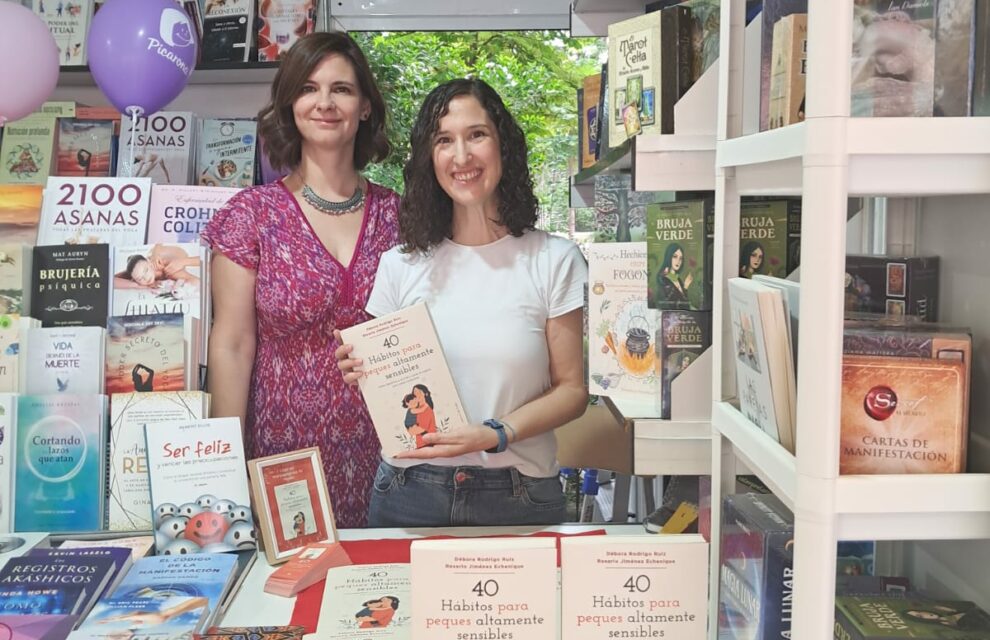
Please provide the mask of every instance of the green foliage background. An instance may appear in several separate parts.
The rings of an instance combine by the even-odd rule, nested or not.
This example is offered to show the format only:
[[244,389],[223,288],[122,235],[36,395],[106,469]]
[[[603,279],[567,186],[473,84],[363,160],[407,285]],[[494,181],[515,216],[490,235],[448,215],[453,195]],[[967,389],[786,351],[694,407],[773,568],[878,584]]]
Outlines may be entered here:
[[550,231],[566,231],[568,227],[568,162],[576,155],[577,137],[576,91],[584,76],[598,73],[605,48],[604,38],[572,38],[560,31],[522,31],[518,32],[417,32],[351,33],[366,54],[389,108],[389,134],[394,151],[385,163],[368,167],[369,179],[402,192],[402,167],[409,153],[408,135],[424,97],[437,84],[457,77],[478,77],[490,84],[499,93],[527,135],[531,173],[541,206],[541,227]]

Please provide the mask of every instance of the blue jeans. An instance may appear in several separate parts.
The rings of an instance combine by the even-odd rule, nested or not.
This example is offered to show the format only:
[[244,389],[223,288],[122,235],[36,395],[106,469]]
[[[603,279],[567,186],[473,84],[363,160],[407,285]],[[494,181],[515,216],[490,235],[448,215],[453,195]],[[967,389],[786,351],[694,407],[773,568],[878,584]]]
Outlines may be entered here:
[[382,461],[374,479],[369,514],[369,527],[434,527],[457,526],[538,525],[560,524],[565,518],[565,499],[558,477],[537,478],[524,475],[513,467],[492,469],[473,466],[450,467],[422,464],[407,468],[399,468]]

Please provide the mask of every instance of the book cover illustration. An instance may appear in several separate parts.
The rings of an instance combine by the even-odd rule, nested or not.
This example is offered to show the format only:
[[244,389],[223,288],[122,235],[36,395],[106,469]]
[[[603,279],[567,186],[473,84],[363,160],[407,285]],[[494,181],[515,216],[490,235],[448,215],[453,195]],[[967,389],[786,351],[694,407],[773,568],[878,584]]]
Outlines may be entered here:
[[794,534],[793,515],[777,497],[771,494],[739,494],[725,497],[723,507],[718,624],[719,636],[753,639],[785,638],[790,635],[793,583],[793,552]]
[[794,13],[781,19],[773,27],[772,55],[769,100],[768,128],[773,129],[804,121],[805,115],[805,96],[807,56],[807,14]]
[[869,640],[914,638],[932,640],[982,640],[990,636],[990,616],[972,602],[926,599],[918,597],[900,597],[888,595],[863,595],[859,596],[840,596],[836,598],[836,626],[850,638],[856,640]]
[[341,331],[344,343],[353,345],[353,355],[364,360],[364,375],[358,380],[360,388],[382,445],[382,454],[386,457],[425,446],[423,436],[428,433],[444,432],[468,422],[426,304],[420,303]]
[[336,567],[327,572],[323,601],[316,634],[322,640],[351,640],[369,638],[386,638],[398,640],[410,640],[412,636],[412,619],[410,614],[412,595],[410,564],[372,564]]
[[71,631],[78,618],[74,615],[36,615],[32,614],[14,615],[8,615],[0,614],[0,635],[7,640],[63,640]]
[[47,184],[38,235],[38,245],[66,244],[70,245],[93,244],[134,245],[144,243],[151,183],[148,179],[114,178],[51,177]]
[[[195,114],[191,112],[161,111],[149,117],[139,117],[135,127],[130,119],[122,119],[116,175],[131,180],[135,177],[148,178],[153,184],[190,184],[192,173],[196,126]],[[130,164],[132,143],[134,148],[134,165]],[[143,238],[125,244],[141,244]]]
[[709,256],[712,251],[708,239],[709,221],[714,215],[713,200],[688,200],[647,205],[648,298],[649,308],[662,309],[710,310],[711,306],[711,273],[709,267]]
[[115,248],[114,258],[115,272],[113,280],[112,315],[121,316],[164,314],[180,313],[193,318],[201,318],[201,288],[202,257],[200,245],[191,243],[158,243],[156,244]]
[[93,8],[93,0],[33,0],[33,11],[47,23],[59,50],[60,66],[86,65],[86,35]]
[[597,117],[601,88],[601,73],[596,73],[585,77],[582,81],[583,97],[583,109],[579,116],[581,120],[582,133],[581,142],[582,146],[581,165],[583,169],[593,166],[598,156],[598,122]]
[[761,69],[760,74],[760,124],[759,129],[763,131],[769,129],[770,91],[771,68],[773,52],[773,38],[774,28],[778,21],[788,15],[797,13],[808,14],[808,0],[763,0],[760,52]]
[[14,529],[21,531],[75,532],[100,530],[102,523],[103,496],[101,491],[93,491],[93,487],[102,486],[105,451],[104,439],[105,397],[98,395],[58,395],[54,396],[20,396],[18,400],[15,457],[18,461],[14,471],[14,483],[18,488],[14,500]]
[[851,116],[920,117],[933,116],[935,72],[935,12],[936,0],[858,0],[854,6],[853,27],[854,36],[851,66]]
[[38,613],[73,614],[85,616],[94,603],[106,590],[114,575],[114,564],[112,559],[107,557],[86,557],[63,554],[48,556],[37,556],[29,554],[9,560],[0,572],[0,592],[18,589],[52,590],[59,592],[58,596],[39,597],[37,593],[19,597],[21,606],[32,602],[38,604],[47,603],[49,608],[39,610]]
[[107,322],[106,369],[106,394],[120,393],[185,390],[185,360],[184,317],[180,312],[148,315],[110,317]]
[[199,640],[302,640],[307,628],[299,625],[281,626],[253,626],[249,627],[219,626],[211,627],[204,633],[199,634]]
[[43,327],[66,326],[105,326],[109,309],[110,279],[110,261],[109,246],[104,244],[73,246],[69,245],[35,246],[33,254],[31,316],[40,320]]
[[720,0],[684,0],[681,5],[690,10],[692,50],[691,63],[691,73],[692,81],[697,81],[701,76],[719,57],[720,17]]
[[113,531],[153,530],[151,499],[144,426],[150,424],[199,420],[206,417],[208,401],[204,393],[195,391],[182,392],[167,392],[114,394],[111,398],[110,442],[108,472],[108,529]]
[[840,474],[957,473],[966,469],[965,451],[968,428],[965,364],[960,360],[901,358],[845,355],[843,359],[840,452]]
[[976,67],[974,61],[976,30],[976,3],[972,0],[938,0],[937,7],[935,36],[934,97],[933,116],[962,117],[971,115],[971,108]]
[[182,185],[153,185],[151,196],[147,240],[148,244],[173,242],[186,243],[198,243],[200,233],[216,212],[226,204],[229,199],[239,192],[240,188],[209,187]]
[[54,176],[110,177],[112,168],[111,159],[115,121],[109,120],[84,120],[67,118],[59,120],[58,140]]
[[157,553],[162,554],[186,554],[224,552],[256,548],[256,540],[240,423],[237,418],[220,418],[193,422],[146,424],[145,431]]
[[42,208],[42,197],[44,189],[42,184],[0,184],[0,235],[3,239],[4,244],[16,244],[35,245]]
[[708,545],[699,534],[675,535],[601,536],[566,537],[561,539],[562,637],[571,640],[593,640],[624,637],[649,638],[704,638],[707,626],[708,579],[705,569],[708,565]]
[[15,322],[8,316],[3,324],[9,324],[9,328],[0,328],[0,393],[18,393],[21,388],[21,338],[23,329],[19,328],[20,322]]
[[257,122],[253,119],[211,119],[201,119],[198,146],[196,173],[196,183],[202,186],[236,188],[252,186],[254,182],[257,139]]
[[413,540],[410,553],[411,581],[417,585],[432,585],[429,589],[416,589],[412,594],[412,640],[458,640],[473,636],[501,638],[511,634],[514,640],[541,640],[558,637],[558,614],[557,541],[551,537],[519,537],[457,540]]
[[[11,480],[13,476],[13,444],[14,436],[13,429],[16,422],[16,413],[17,396],[12,393],[0,393],[0,477],[7,480],[0,484],[0,535],[11,531],[12,519],[11,520],[12,511],[13,489]],[[0,549],[0,567],[3,563],[3,551]]]
[[258,41],[258,62],[276,61],[301,37],[315,30],[316,8],[313,0],[260,0],[258,14],[261,24],[257,35]]
[[589,342],[588,384],[590,393],[612,397],[651,398],[659,388],[655,337],[659,322],[659,313],[647,307],[646,265],[646,242],[627,243],[594,243],[589,246],[588,332]]
[[740,211],[740,232],[739,277],[750,278],[757,274],[784,278],[799,266],[801,201],[795,198],[759,198],[742,201]]
[[692,364],[711,344],[711,332],[712,316],[711,312],[696,312],[675,310],[660,312],[660,335],[657,341],[658,363],[661,369],[661,383],[660,406],[662,419],[670,419],[672,403],[671,390],[672,382]]
[[248,62],[252,43],[254,15],[254,3],[248,0],[206,0],[204,4],[203,36],[201,54],[203,62]]
[[176,595],[165,597],[115,597],[102,599],[87,616],[85,621],[73,635],[73,640],[117,640],[123,637],[139,637],[143,640],[188,640],[194,632],[202,628],[209,613],[208,600],[205,596]]
[[142,558],[136,562],[110,595],[112,599],[122,601],[137,598],[149,599],[152,603],[179,597],[206,599],[207,616],[199,626],[200,629],[209,626],[217,614],[217,610],[222,599],[230,588],[238,563],[238,554],[228,553],[172,553]]
[[[656,107],[669,98],[662,94],[661,83],[661,13],[651,13],[608,25],[609,60],[607,81],[608,99],[614,117],[609,121],[608,143],[610,148],[617,147],[629,138],[621,114],[627,105],[635,105],[643,133],[659,133],[666,124],[656,112]],[[627,95],[627,80],[637,76],[641,78],[636,84],[640,95]],[[646,105],[654,110],[644,112]]]
[[846,257],[845,290],[844,303],[846,311],[852,311],[885,314],[889,316],[917,316],[924,321],[937,322],[940,262],[939,256],[912,257],[874,256],[851,256]]
[[671,197],[665,192],[634,191],[630,174],[608,175],[598,174],[594,179],[595,233],[594,242],[636,242],[645,240],[647,235],[647,205]]
[[56,124],[56,120],[52,115],[36,112],[19,120],[6,123],[3,128],[3,137],[0,143],[0,184],[43,185],[49,177],[53,162],[53,153]]
[[26,383],[24,393],[31,395],[56,394],[64,393],[75,394],[99,394],[103,392],[102,375],[102,366],[104,342],[104,330],[100,327],[50,327],[29,329],[26,356]]
[[24,244],[5,244],[0,244],[0,329],[5,328],[9,323],[2,318],[6,316],[10,323],[19,315],[28,315],[29,306],[31,262],[33,252],[31,247]]

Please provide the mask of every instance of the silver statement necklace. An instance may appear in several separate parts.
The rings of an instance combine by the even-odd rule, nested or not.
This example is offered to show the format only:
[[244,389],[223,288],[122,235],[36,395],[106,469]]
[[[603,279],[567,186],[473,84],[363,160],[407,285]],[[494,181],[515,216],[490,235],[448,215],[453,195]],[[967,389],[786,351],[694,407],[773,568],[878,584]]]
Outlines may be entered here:
[[308,185],[304,184],[301,194],[308,204],[309,204],[318,211],[327,215],[338,216],[354,212],[361,208],[364,204],[365,194],[359,183],[353,195],[348,199],[344,201],[336,202],[325,199],[321,197]]

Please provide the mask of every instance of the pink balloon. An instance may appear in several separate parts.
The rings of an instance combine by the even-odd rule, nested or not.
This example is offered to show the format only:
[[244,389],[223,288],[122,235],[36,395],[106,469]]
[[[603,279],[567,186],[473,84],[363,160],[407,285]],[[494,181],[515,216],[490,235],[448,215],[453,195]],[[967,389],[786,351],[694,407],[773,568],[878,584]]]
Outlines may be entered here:
[[46,23],[30,10],[15,2],[0,0],[0,123],[19,119],[38,109],[49,97],[57,85],[59,72],[59,50]]

